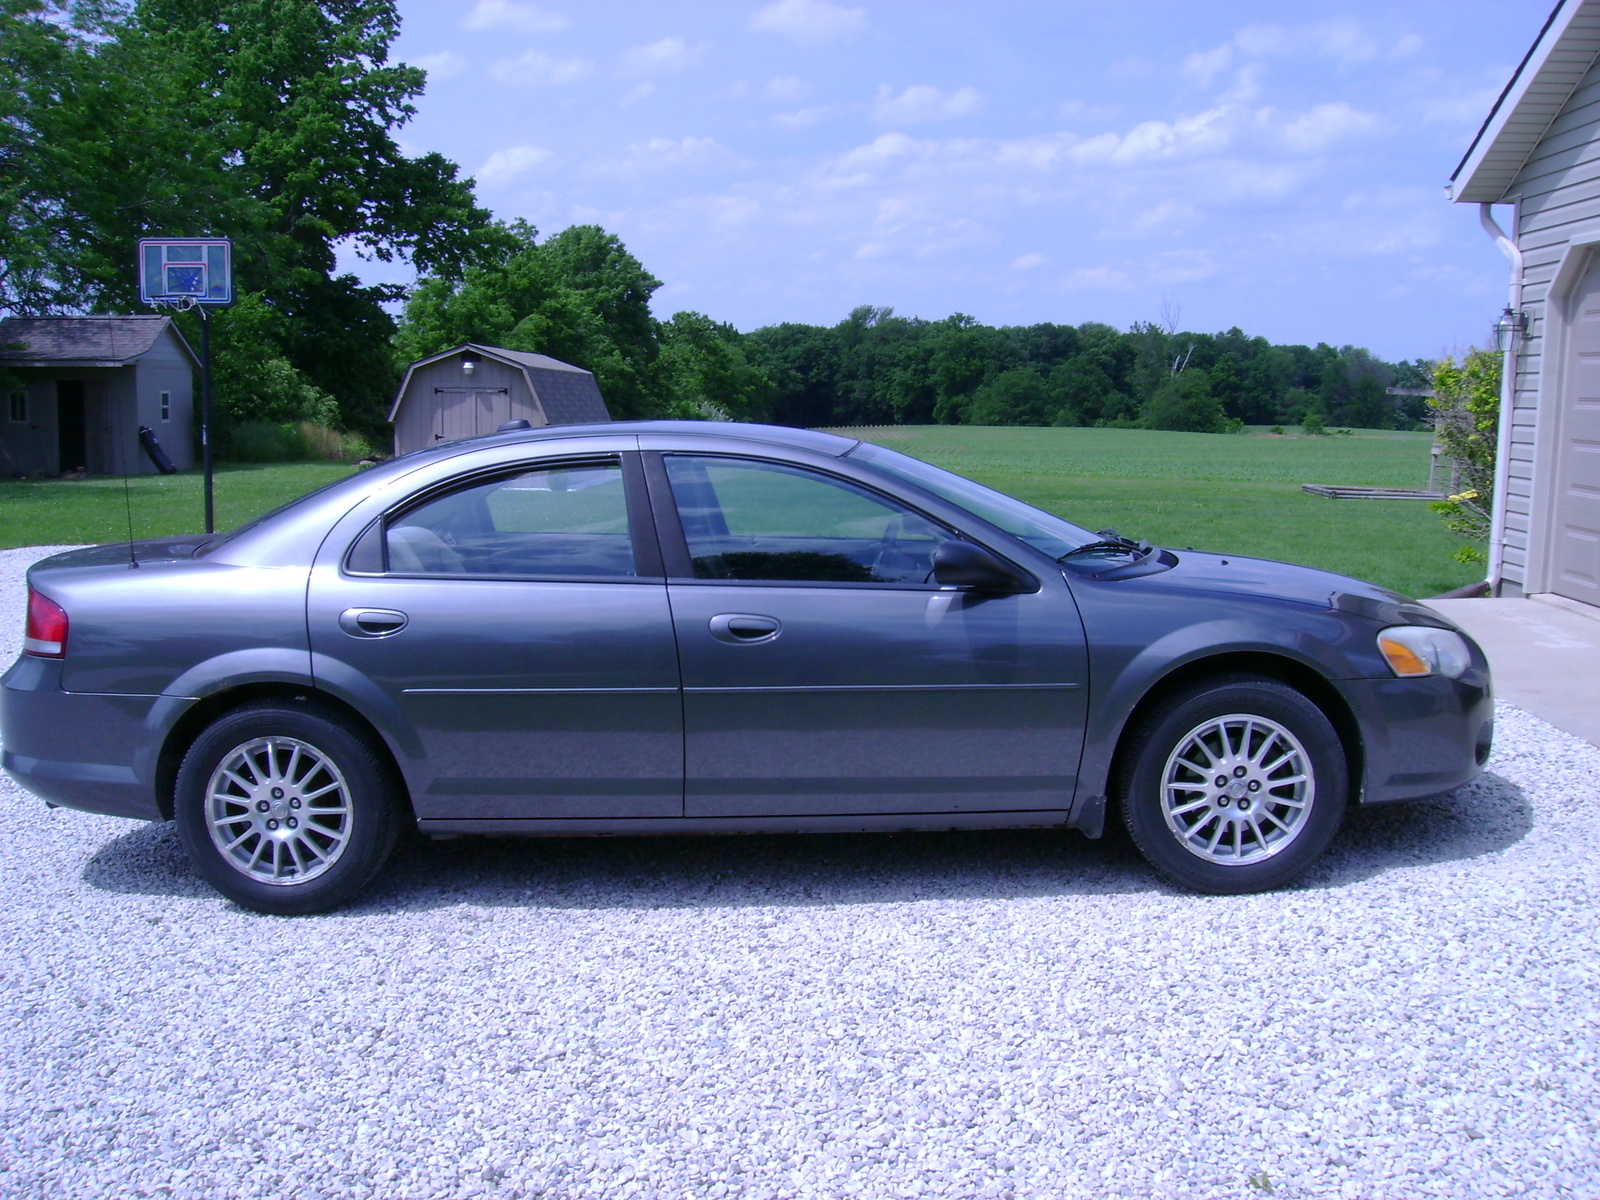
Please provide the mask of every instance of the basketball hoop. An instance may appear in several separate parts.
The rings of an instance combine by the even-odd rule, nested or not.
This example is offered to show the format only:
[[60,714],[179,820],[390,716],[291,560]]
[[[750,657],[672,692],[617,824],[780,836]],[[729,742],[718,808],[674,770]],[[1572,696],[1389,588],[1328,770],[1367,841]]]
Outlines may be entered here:
[[197,308],[201,326],[200,444],[203,469],[204,523],[207,534],[214,531],[213,449],[211,435],[211,368],[209,308],[229,306],[233,301],[232,244],[227,238],[142,238],[138,244],[137,263],[141,301],[148,306],[176,314]]

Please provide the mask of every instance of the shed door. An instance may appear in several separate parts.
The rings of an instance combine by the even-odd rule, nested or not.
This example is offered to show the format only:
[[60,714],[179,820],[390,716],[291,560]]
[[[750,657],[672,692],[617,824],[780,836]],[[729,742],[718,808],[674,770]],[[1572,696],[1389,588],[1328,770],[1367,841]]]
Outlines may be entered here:
[[1557,454],[1553,543],[1554,551],[1552,591],[1570,598],[1600,606],[1600,257],[1595,258],[1574,298],[1567,378]]

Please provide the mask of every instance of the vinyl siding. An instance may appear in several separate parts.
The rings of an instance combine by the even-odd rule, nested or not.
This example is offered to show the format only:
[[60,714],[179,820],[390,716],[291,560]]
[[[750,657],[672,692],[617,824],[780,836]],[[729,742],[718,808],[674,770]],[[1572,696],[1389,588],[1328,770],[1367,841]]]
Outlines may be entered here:
[[1542,370],[1559,364],[1545,362],[1546,311],[1551,284],[1576,226],[1600,223],[1600,62],[1594,62],[1528,157],[1507,195],[1519,204],[1515,236],[1524,256],[1523,305],[1530,317],[1530,331],[1518,354],[1510,457],[1507,472],[1505,578],[1521,588],[1526,584],[1535,484],[1535,447],[1539,434],[1538,404]]

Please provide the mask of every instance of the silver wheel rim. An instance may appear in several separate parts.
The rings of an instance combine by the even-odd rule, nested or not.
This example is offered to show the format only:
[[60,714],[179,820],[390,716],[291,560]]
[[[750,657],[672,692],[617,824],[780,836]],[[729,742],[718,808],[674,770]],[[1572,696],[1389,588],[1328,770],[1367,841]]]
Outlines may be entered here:
[[1167,760],[1162,778],[1162,808],[1168,828],[1187,851],[1206,861],[1226,865],[1245,865],[1265,860],[1287,849],[1303,831],[1315,798],[1315,779],[1308,754],[1293,733],[1281,724],[1258,715],[1232,714],[1207,720],[1183,737]]
[[333,761],[311,744],[289,737],[264,737],[239,745],[225,755],[207,783],[206,819],[211,840],[228,864],[249,878],[265,884],[283,886],[303,884],[327,872],[343,854],[349,842],[352,814],[348,784]]

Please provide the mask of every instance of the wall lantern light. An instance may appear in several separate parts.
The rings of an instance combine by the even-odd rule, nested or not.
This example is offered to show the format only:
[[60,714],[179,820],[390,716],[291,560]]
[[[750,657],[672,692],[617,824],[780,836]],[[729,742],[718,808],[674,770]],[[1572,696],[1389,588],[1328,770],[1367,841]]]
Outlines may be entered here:
[[477,363],[477,359],[470,355],[463,355],[461,362],[463,373],[469,377],[474,373]]
[[1514,310],[1508,306],[1503,311],[1494,328],[1497,349],[1503,353],[1510,352],[1517,338],[1525,336],[1528,329],[1528,317],[1526,312]]

